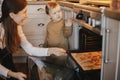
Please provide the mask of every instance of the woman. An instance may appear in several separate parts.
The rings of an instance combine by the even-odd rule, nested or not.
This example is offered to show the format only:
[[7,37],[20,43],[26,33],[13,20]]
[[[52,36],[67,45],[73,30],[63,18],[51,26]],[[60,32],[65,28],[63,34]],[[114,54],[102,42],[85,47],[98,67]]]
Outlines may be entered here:
[[[32,56],[51,56],[49,55],[53,54],[57,56],[65,55],[66,51],[60,48],[41,48],[33,47],[27,40],[24,34],[23,35],[22,27],[20,26],[24,25],[24,21],[27,17],[26,10],[27,12],[27,2],[24,0],[4,0],[2,4],[2,14],[0,22],[1,22],[0,25],[0,75],[7,77],[11,80],[15,80],[13,78],[9,78],[11,77],[13,77],[19,80],[25,80],[26,76],[26,75],[20,72],[16,72],[12,59],[12,53],[16,51],[17,51],[17,49],[21,46],[26,52],[27,53]],[[0,80],[2,80],[1,78]]]

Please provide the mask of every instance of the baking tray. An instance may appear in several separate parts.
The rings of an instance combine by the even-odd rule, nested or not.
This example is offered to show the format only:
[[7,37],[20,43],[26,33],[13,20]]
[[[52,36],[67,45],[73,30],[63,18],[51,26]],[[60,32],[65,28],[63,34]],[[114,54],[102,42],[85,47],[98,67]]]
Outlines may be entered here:
[[74,61],[82,68],[82,70],[86,71],[91,70],[97,70],[101,69],[102,57],[102,52],[100,51],[84,52],[74,51],[68,51],[67,53],[71,56]]

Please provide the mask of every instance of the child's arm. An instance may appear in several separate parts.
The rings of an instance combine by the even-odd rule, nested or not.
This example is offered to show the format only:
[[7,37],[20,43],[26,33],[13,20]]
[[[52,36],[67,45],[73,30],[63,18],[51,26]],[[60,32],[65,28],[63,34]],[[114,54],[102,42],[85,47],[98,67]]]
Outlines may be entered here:
[[72,20],[74,19],[70,18],[66,20],[65,21],[65,27],[71,27],[72,25]]
[[66,20],[65,21],[64,33],[64,36],[67,37],[71,36],[72,32],[72,19],[71,18]]

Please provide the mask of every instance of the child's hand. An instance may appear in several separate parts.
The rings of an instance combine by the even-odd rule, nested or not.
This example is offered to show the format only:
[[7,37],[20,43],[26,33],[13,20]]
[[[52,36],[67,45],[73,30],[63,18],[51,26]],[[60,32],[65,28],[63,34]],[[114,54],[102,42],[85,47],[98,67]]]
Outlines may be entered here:
[[61,48],[50,48],[49,47],[48,52],[51,56],[52,54],[58,56],[66,56],[67,55],[65,50]]
[[65,21],[65,26],[67,27],[72,26],[72,22],[73,20],[74,19],[70,18],[66,20]]

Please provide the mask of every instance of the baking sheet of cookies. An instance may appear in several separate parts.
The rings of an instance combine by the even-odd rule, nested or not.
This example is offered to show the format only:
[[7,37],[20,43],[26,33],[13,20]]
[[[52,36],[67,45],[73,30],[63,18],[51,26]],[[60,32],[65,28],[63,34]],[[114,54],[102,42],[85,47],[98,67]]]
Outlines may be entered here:
[[102,57],[102,52],[100,51],[96,52],[89,52],[75,53],[71,53],[71,55],[75,60],[81,67],[83,70],[90,70],[101,69]]

